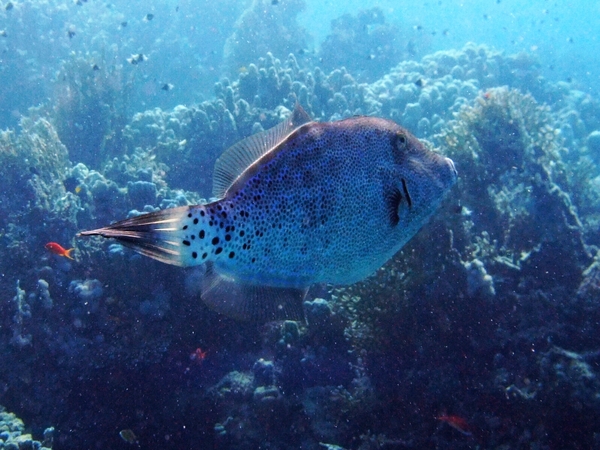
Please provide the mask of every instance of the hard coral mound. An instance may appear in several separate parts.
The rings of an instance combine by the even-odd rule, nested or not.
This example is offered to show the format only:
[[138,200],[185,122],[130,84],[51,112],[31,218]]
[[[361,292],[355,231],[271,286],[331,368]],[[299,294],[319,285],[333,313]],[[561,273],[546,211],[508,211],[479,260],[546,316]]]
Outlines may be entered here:
[[[408,42],[400,33],[397,27],[386,23],[383,11],[379,7],[366,10],[361,10],[356,15],[346,14],[332,21],[331,32],[322,44],[319,55],[325,69],[329,70],[344,67],[356,76],[366,81],[371,81],[383,75],[394,65],[409,55]],[[400,44],[404,40],[404,45]]]
[[241,16],[236,24],[234,33],[228,39],[225,45],[225,63],[233,74],[237,72],[268,52],[272,52],[277,57],[281,58],[299,49],[306,48],[309,38],[308,34],[296,22],[296,17],[305,7],[305,0],[291,0],[280,2],[273,2],[269,0],[253,0],[250,6]]
[[[584,241],[583,227],[569,193],[572,189],[569,180],[568,167],[562,160],[565,151],[561,137],[547,108],[537,104],[531,96],[505,88],[496,88],[487,91],[477,98],[475,103],[462,109],[446,130],[435,138],[462,171],[458,188],[463,216],[462,224],[455,222],[454,235],[456,246],[464,245],[468,234],[472,240],[461,252],[464,256],[470,245],[472,254],[479,245],[472,241],[473,237],[487,232],[488,248],[495,254],[489,264],[519,267],[529,286],[561,286],[570,290],[578,285],[582,269],[588,263],[590,257]],[[457,231],[461,229],[470,229],[466,235]],[[555,263],[560,254],[560,264]]]

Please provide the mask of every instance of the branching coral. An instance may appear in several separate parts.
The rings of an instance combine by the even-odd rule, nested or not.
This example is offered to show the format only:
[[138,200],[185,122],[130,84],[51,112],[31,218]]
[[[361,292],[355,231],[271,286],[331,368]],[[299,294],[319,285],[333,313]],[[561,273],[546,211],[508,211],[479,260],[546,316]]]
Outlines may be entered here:
[[[589,258],[583,239],[582,225],[568,193],[570,189],[568,170],[560,157],[565,153],[560,136],[546,107],[541,106],[530,96],[506,88],[488,89],[473,105],[464,107],[445,131],[436,137],[436,141],[455,162],[461,175],[458,187],[463,211],[468,211],[470,225],[467,230],[464,223],[456,223],[455,231],[462,229],[468,234],[456,233],[456,244],[468,252],[473,251],[473,236],[487,231],[492,242],[496,242],[498,253],[514,263],[527,259],[527,267],[538,272],[543,266],[552,274],[549,280],[540,272],[538,282],[560,283],[575,287],[580,268]],[[560,266],[554,263],[558,249],[563,253]]]

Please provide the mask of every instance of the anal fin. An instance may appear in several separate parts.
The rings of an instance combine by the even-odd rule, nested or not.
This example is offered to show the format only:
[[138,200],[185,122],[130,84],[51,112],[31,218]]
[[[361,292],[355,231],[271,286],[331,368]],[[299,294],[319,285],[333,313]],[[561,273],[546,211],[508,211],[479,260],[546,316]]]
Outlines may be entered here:
[[202,298],[205,304],[215,311],[233,319],[255,322],[264,322],[280,320],[295,320],[300,321],[304,320],[303,303],[308,289],[284,288],[266,286],[243,283],[216,273],[212,267],[208,267],[203,283]]

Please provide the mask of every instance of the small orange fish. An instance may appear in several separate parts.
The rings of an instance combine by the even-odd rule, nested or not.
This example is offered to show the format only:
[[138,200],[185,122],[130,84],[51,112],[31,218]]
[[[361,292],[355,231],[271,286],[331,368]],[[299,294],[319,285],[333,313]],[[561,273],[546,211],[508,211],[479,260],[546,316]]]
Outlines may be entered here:
[[45,248],[51,252],[57,255],[61,256],[74,260],[74,259],[71,255],[71,253],[76,249],[74,248],[66,249],[64,248],[59,244],[55,242],[50,242],[46,244],[45,243]]
[[458,431],[462,434],[466,436],[470,436],[473,434],[469,430],[469,425],[467,421],[463,418],[459,416],[451,415],[442,415],[437,417],[437,419],[447,424]]
[[190,359],[195,361],[199,364],[203,363],[202,362],[206,357],[207,351],[203,351],[201,348],[197,348],[190,356]]

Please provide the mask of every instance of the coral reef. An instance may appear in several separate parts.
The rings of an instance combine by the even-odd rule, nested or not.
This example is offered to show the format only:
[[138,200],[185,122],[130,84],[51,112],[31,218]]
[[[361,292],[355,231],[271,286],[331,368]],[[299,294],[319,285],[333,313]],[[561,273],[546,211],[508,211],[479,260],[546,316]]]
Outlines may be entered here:
[[[316,446],[320,441],[347,441],[352,432],[352,426],[365,420],[375,404],[375,394],[361,359],[342,357],[348,350],[342,336],[343,329],[336,321],[326,301],[322,299],[307,302],[307,314],[311,316],[308,327],[299,328],[296,322],[288,321],[265,332],[265,342],[276,342],[277,350],[272,360],[260,358],[253,363],[250,370],[242,372],[236,370],[227,374],[209,390],[222,419],[213,426],[219,445],[254,448],[266,439],[288,448],[300,445]],[[283,420],[290,424],[289,429],[282,429],[275,437],[268,432],[271,427],[277,427]],[[301,418],[294,413],[299,410],[304,411]]]
[[[561,153],[565,153],[562,140],[546,108],[540,106],[529,96],[504,88],[495,88],[487,91],[471,106],[462,109],[454,122],[436,139],[464,172],[473,176],[462,177],[459,185],[462,216],[468,211],[468,217],[453,228],[455,245],[461,254],[470,253],[474,255],[482,250],[481,245],[471,239],[471,243],[462,249],[467,236],[459,232],[461,225],[472,236],[480,235],[478,242],[488,241],[486,252],[493,252],[496,266],[505,265],[508,270],[517,265],[528,287],[544,286],[547,290],[553,285],[571,290],[579,284],[582,268],[589,264],[590,256],[584,240],[584,230],[576,208],[567,193],[579,186],[570,186],[567,165],[561,162]],[[557,251],[560,255],[561,264],[556,266]]]
[[283,2],[273,2],[269,0],[252,0],[251,5],[241,16],[235,26],[233,35],[228,38],[225,47],[225,63],[233,73],[253,62],[268,52],[272,52],[277,57],[283,58],[290,53],[306,47],[309,39],[308,34],[296,22],[296,17],[305,7],[304,0],[291,0]]
[[7,412],[4,408],[0,406],[0,448],[4,450],[17,450],[26,449],[47,450],[52,449],[54,437],[54,427],[46,428],[43,433],[43,442],[33,440],[31,434],[25,434],[25,427],[23,421],[17,417],[14,413]]
[[346,14],[332,21],[331,32],[322,44],[319,54],[325,69],[330,70],[343,67],[364,81],[373,81],[383,75],[394,65],[408,55],[408,47],[404,49],[397,43],[403,41],[410,42],[402,38],[399,31],[395,26],[385,23],[384,13],[379,7],[360,11],[356,15]]
[[18,347],[23,347],[31,344],[31,334],[23,335],[23,320],[31,317],[31,310],[30,306],[26,301],[26,293],[21,287],[18,279],[16,288],[17,292],[13,299],[15,313],[12,319],[13,323],[13,334],[10,343]]
[[45,243],[58,240],[69,243],[77,229],[77,215],[79,211],[75,194],[66,191],[63,183],[69,163],[67,151],[50,122],[44,119],[33,120],[28,118],[22,118],[20,132],[4,131],[0,133],[0,175],[6,187],[0,194],[0,237],[6,250],[0,260],[0,270],[5,276],[0,280],[0,284],[5,292],[13,290],[14,280],[25,278],[22,271],[23,261],[35,261]]
[[[411,447],[464,448],[481,445],[491,448],[529,446],[561,448],[574,442],[580,449],[597,446],[599,317],[600,187],[597,152],[600,109],[598,101],[565,83],[550,83],[539,76],[539,63],[527,54],[509,55],[475,44],[402,62],[369,84],[360,72],[362,65],[309,67],[313,60],[284,40],[276,50],[232,57],[234,72],[213,85],[213,99],[144,110],[124,121],[112,81],[124,87],[121,77],[144,81],[143,65],[87,71],[85,57],[74,56],[63,74],[72,96],[54,108],[32,110],[19,130],[0,134],[0,174],[9,188],[0,194],[0,238],[5,245],[0,267],[4,299],[0,304],[0,341],[5,362],[0,368],[0,400],[31,419],[35,431],[51,420],[62,431],[56,438],[64,448],[115,447],[123,443],[117,432],[106,437],[106,429],[132,429],[142,446],[189,447],[191,442],[219,448],[361,448]],[[77,231],[148,211],[202,202],[210,196],[213,161],[233,142],[281,122],[298,100],[317,120],[335,120],[358,113],[393,118],[455,161],[461,179],[437,215],[398,255],[366,281],[347,287],[315,288],[305,303],[306,323],[290,322],[262,325],[235,323],[208,310],[198,300],[204,270],[180,270],[140,258],[118,244],[72,239]],[[365,22],[372,32],[356,37],[360,53],[394,31],[371,11],[360,17],[339,19],[337,33]],[[255,26],[257,7],[281,11],[287,5],[255,1],[239,24],[240,36]],[[49,240],[77,246],[75,262],[43,251]],[[446,414],[460,416],[470,425],[470,438],[435,418]],[[86,116],[81,135],[71,137],[68,124]],[[560,431],[559,419],[582,431],[577,434]],[[549,410],[562,412],[548,419]]]
[[[128,100],[133,83],[123,83],[124,75],[120,69],[114,68],[110,69],[104,64],[96,70],[90,70],[90,57],[79,56],[65,61],[58,76],[61,82],[56,85],[56,102],[53,115],[59,137],[68,150],[70,159],[76,163],[83,163],[97,170],[109,158],[120,151],[121,141],[121,131],[126,121]],[[101,59],[96,55],[95,60]]]
[[422,63],[411,61],[402,63],[372,84],[358,83],[346,68],[334,69],[328,74],[318,67],[311,70],[301,67],[297,57],[292,54],[282,61],[270,53],[247,66],[234,82],[224,78],[213,87],[217,99],[189,107],[179,106],[170,111],[156,109],[136,114],[123,131],[123,146],[129,154],[142,154],[155,159],[159,166],[154,172],[165,171],[164,179],[170,187],[201,192],[205,197],[211,193],[212,165],[206,161],[213,161],[229,146],[252,133],[275,126],[292,108],[298,100],[315,119],[334,120],[357,114],[383,115],[392,118],[421,136],[428,136],[440,131],[462,105],[475,98],[480,88],[495,83],[512,82],[516,64],[523,73],[527,73],[528,65],[522,61],[516,62],[484,47],[469,45],[462,51],[439,53],[425,57]]

